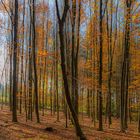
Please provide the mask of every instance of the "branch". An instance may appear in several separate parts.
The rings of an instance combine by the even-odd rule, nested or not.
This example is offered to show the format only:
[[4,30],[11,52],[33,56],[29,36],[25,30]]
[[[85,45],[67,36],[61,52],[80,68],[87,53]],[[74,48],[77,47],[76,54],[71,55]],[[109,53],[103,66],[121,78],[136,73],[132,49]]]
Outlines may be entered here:
[[102,15],[102,19],[104,17],[106,9],[107,9],[108,0],[106,0],[106,4]]
[[132,15],[134,15],[137,10],[140,6],[140,2],[133,12]]
[[62,15],[62,19],[60,16],[59,7],[58,6],[58,2],[59,1],[55,0],[56,5],[57,15],[59,22],[65,23],[64,22],[66,18],[67,14],[67,13],[69,9],[69,6],[68,1],[70,0],[65,0],[64,5],[64,10]]
[[6,6],[3,1],[4,0],[1,0],[1,2],[8,15],[11,20],[11,21],[13,24],[12,17],[9,12]]
[[65,4],[63,14],[62,18],[62,22],[64,22],[66,18],[68,10],[69,10],[69,7],[68,0],[65,0]]
[[59,22],[61,22],[60,14],[59,11],[58,2],[59,1],[55,0],[56,6],[57,13],[56,11]]

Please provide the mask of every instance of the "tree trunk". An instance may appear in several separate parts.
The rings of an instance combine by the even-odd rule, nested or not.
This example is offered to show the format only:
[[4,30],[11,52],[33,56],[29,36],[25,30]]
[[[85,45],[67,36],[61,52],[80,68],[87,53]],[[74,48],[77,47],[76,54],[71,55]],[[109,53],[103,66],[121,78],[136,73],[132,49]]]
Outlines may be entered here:
[[99,41],[100,50],[99,59],[99,92],[98,90],[99,94],[98,92],[99,96],[99,111],[98,109],[99,113],[99,131],[102,131],[103,130],[102,119],[102,66],[103,68],[102,63],[102,49],[103,45],[102,32],[102,17],[103,19],[102,12],[102,0],[100,0],[100,13],[99,11],[100,17],[99,28],[100,32]]
[[38,123],[40,123],[39,113],[38,100],[38,79],[37,74],[36,59],[36,39],[35,24],[35,0],[32,0],[33,6],[32,10],[33,8],[32,15],[32,39],[33,43],[32,41],[33,49],[33,60],[34,74],[34,87],[35,89],[34,88],[35,94],[35,108],[37,120]]
[[18,44],[17,46],[18,40],[17,42],[18,28],[18,0],[15,0],[15,4],[14,19],[14,42],[13,57],[13,107],[12,116],[12,120],[13,122],[17,122],[17,48]]

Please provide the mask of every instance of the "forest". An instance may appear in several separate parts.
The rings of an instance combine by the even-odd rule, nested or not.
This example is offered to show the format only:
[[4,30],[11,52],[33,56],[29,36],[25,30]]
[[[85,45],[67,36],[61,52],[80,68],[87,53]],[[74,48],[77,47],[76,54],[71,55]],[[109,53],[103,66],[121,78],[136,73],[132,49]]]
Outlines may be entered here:
[[140,140],[140,48],[140,0],[0,0],[0,140]]

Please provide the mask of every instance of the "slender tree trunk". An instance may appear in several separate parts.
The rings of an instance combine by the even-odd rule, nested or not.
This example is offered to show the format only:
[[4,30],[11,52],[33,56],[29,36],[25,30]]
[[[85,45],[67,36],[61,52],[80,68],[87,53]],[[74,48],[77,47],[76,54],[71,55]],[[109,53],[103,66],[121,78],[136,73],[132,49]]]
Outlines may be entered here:
[[32,39],[33,43],[32,41],[33,49],[33,59],[34,73],[34,85],[35,91],[34,89],[35,93],[35,108],[37,120],[38,123],[40,123],[39,113],[39,109],[38,104],[39,106],[38,99],[38,79],[37,74],[36,59],[36,39],[35,24],[35,0],[32,0],[33,7],[32,10],[33,8],[32,15]]
[[122,69],[121,86],[121,108],[120,112],[121,120],[121,129],[122,133],[123,131],[124,133],[127,128],[127,125],[128,111],[127,112],[128,108],[128,93],[129,77],[129,64],[130,58],[129,54],[130,48],[130,29],[131,13],[131,8],[132,2],[131,0],[127,0],[126,3],[126,18],[125,29],[125,33],[124,46],[125,46],[124,50],[123,59]]
[[99,41],[100,50],[99,59],[99,92],[98,90],[99,94],[99,131],[102,131],[103,130],[102,117],[102,67],[103,69],[102,62],[102,49],[103,45],[102,32],[103,32],[102,29],[102,17],[103,19],[102,10],[102,0],[100,0],[100,13],[99,11],[100,17],[99,28],[100,32]]
[[17,48],[18,44],[17,46],[18,42],[17,36],[18,34],[18,0],[15,0],[15,4],[14,19],[14,42],[13,57],[13,107],[12,116],[12,120],[13,122],[17,122]]

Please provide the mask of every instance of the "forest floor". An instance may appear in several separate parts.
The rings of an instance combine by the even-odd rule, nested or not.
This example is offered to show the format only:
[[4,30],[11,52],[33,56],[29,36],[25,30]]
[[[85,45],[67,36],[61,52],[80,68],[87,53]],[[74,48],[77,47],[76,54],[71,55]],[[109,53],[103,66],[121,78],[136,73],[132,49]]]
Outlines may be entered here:
[[[75,135],[75,131],[73,126],[69,121],[68,128],[65,128],[65,118],[63,114],[64,113],[60,113],[60,120],[58,123],[56,120],[56,115],[51,116],[49,111],[45,115],[45,116],[40,115],[41,117],[41,123],[37,124],[35,120],[35,116],[34,115],[33,122],[30,121],[26,122],[25,115],[18,115],[18,123],[12,123],[11,118],[11,112],[6,108],[4,108],[4,109],[0,111],[0,140],[77,140],[76,136]],[[87,137],[88,140],[140,140],[140,134],[137,133],[137,124],[133,123],[128,125],[130,126],[129,127],[128,132],[124,133],[121,133],[119,127],[119,121],[114,119],[112,124],[110,128],[109,129],[107,125],[104,125],[104,130],[105,131],[101,132],[97,130],[98,124],[96,125],[96,129],[90,119],[85,116],[84,115],[84,119],[80,119],[80,123],[84,132]],[[46,127],[52,127],[54,131],[50,132],[46,131],[45,130]]]

